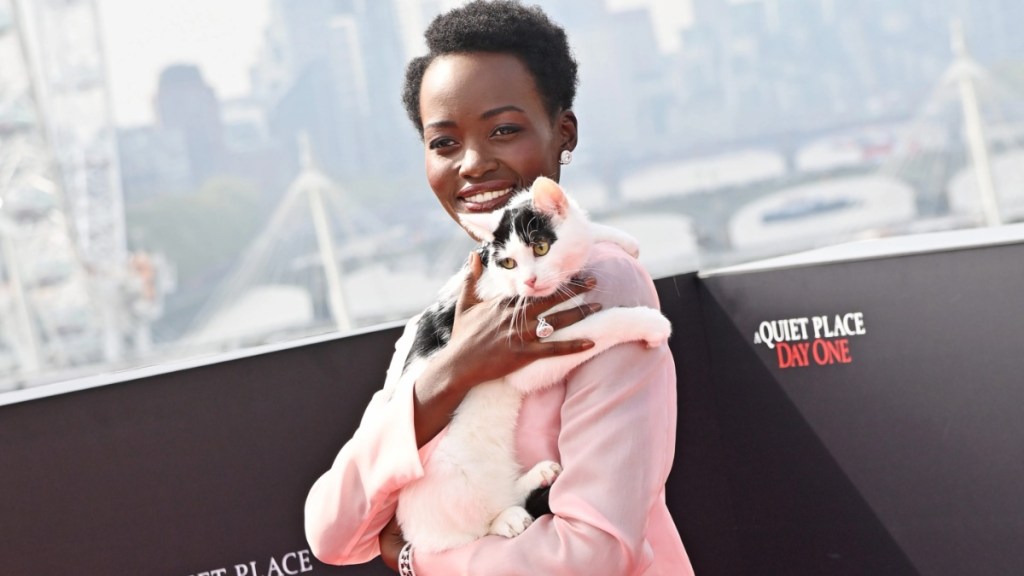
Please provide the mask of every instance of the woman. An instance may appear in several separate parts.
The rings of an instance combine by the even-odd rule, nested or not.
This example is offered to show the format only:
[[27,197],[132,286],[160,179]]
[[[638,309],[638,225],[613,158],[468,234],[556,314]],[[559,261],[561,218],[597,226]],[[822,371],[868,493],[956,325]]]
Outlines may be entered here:
[[[401,387],[398,379],[415,329],[415,317],[398,343],[385,386],[372,400],[354,437],[342,448],[331,469],[314,484],[306,503],[306,533],[314,555],[331,564],[363,563],[379,554],[394,569],[403,555],[402,575],[527,574],[691,575],[690,564],[664,500],[664,485],[673,459],[676,407],[674,363],[666,346],[649,350],[638,344],[621,344],[572,371],[564,384],[526,397],[517,426],[517,457],[525,468],[547,458],[561,463],[564,470],[549,492],[550,515],[540,516],[523,534],[510,540],[491,535],[463,547],[432,555],[406,547],[394,518],[400,488],[423,475],[423,465],[466,392],[473,386],[509,373],[540,357],[577,352],[592,345],[586,341],[551,343],[538,341],[535,321],[509,339],[510,313],[501,302],[479,302],[472,289],[482,267],[475,253],[470,256],[470,273],[458,306],[451,340],[414,385]],[[541,174],[557,180],[577,143],[577,119],[572,111],[577,71],[564,32],[539,10],[510,2],[477,2],[439,16],[425,33],[430,53],[409,63],[403,102],[423,139],[427,179],[443,208],[456,220],[459,213],[494,210]],[[598,245],[588,268],[592,276],[583,288],[590,306],[549,315],[547,320],[559,329],[605,306],[659,306],[650,277],[618,246]],[[532,318],[569,297],[565,295],[530,304],[525,317]]]

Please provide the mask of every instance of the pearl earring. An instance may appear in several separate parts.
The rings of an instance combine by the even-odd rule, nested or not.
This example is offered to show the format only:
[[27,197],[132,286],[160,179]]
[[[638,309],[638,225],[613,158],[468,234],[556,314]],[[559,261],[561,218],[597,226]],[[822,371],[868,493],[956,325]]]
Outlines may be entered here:
[[562,150],[560,156],[559,160],[559,164],[563,165],[567,165],[571,163],[572,159],[572,152],[569,150]]

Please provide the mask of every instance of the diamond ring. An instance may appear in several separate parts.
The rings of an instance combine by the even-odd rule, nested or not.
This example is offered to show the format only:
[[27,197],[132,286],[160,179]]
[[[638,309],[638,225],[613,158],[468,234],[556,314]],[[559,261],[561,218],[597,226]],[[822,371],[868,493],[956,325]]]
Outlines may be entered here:
[[536,334],[538,338],[545,338],[550,336],[553,334],[554,330],[553,326],[543,317],[538,317],[538,324],[536,328]]

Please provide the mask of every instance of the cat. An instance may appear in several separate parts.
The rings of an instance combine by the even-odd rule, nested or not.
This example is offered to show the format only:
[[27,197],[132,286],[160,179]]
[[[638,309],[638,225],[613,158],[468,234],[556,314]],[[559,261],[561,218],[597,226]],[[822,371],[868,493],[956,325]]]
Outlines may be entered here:
[[[533,490],[550,486],[562,471],[558,462],[542,461],[524,473],[515,458],[515,426],[523,396],[561,381],[571,369],[618,343],[643,340],[649,348],[664,344],[671,332],[670,323],[658,310],[646,307],[604,309],[560,330],[544,340],[590,339],[596,344],[587,351],[535,361],[501,379],[477,385],[465,397],[424,468],[425,476],[405,486],[400,493],[397,515],[404,537],[417,549],[439,551],[463,545],[490,533],[514,538],[534,521],[523,505]],[[493,212],[461,215],[463,226],[484,242],[478,250],[484,267],[475,289],[480,300],[537,298],[550,295],[572,280],[584,268],[592,245],[598,241],[614,241],[635,257],[639,254],[637,242],[625,232],[590,221],[583,209],[554,181],[540,176],[529,189],[517,193],[505,207]],[[440,300],[422,313],[402,377],[407,386],[416,380],[432,354],[450,340],[456,301],[469,269],[465,267],[442,288]],[[558,308],[581,305],[582,299],[577,296]]]

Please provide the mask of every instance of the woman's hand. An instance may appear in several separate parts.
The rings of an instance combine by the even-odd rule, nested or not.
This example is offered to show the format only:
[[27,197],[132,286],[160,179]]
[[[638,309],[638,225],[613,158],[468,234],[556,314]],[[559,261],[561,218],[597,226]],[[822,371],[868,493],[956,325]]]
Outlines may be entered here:
[[[593,347],[593,341],[579,340],[551,342],[542,341],[535,335],[539,315],[579,294],[590,290],[597,284],[593,278],[586,278],[547,298],[531,300],[514,305],[507,301],[481,301],[476,294],[476,285],[482,273],[482,264],[477,252],[470,254],[468,274],[457,304],[451,339],[434,357],[416,383],[415,395],[416,403],[414,416],[418,445],[422,446],[447,425],[451,415],[471,388],[484,382],[500,378],[540,358],[576,353]],[[579,306],[544,316],[556,330],[572,324],[599,310],[600,305]]]
[[389,523],[382,530],[378,536],[378,541],[382,560],[385,564],[396,572],[398,572],[398,558],[402,548],[406,543],[396,517],[393,517]]

